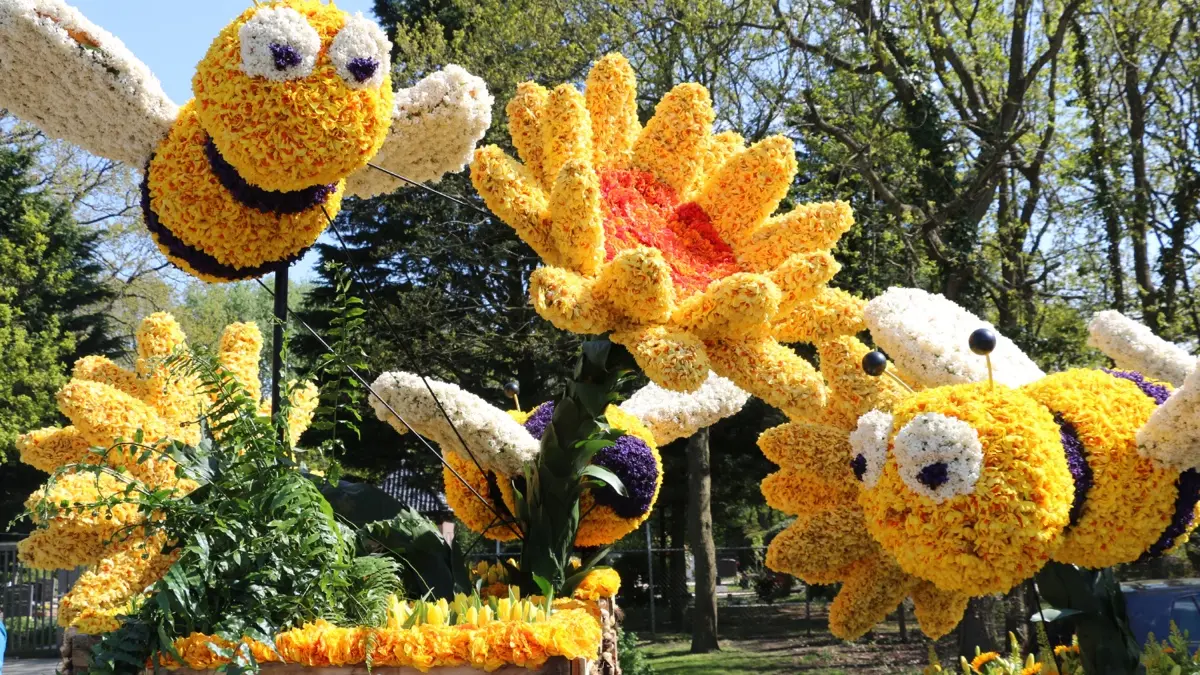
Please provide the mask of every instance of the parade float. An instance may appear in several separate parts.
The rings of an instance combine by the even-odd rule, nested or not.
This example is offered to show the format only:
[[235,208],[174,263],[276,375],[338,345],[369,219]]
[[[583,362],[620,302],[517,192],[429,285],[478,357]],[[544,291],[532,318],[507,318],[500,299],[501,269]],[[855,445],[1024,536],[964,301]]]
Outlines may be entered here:
[[[762,434],[758,446],[780,468],[761,485],[768,504],[796,518],[769,546],[767,565],[815,584],[841,584],[828,616],[833,634],[855,640],[910,597],[922,630],[935,639],[958,625],[969,600],[1034,578],[1050,602],[1071,610],[1082,589],[1100,598],[1113,584],[1108,567],[1173,550],[1191,533],[1200,492],[1195,360],[1122,316],[1103,313],[1092,322],[1092,339],[1122,370],[1045,373],[985,322],[937,295],[896,288],[869,302],[829,285],[839,270],[831,250],[855,223],[845,202],[805,204],[779,212],[797,174],[793,141],[774,135],[750,144],[733,131],[715,132],[713,103],[703,86],[679,84],[639,123],[634,69],[617,53],[597,61],[584,88],[523,83],[506,109],[517,160],[495,146],[473,149],[490,123],[492,100],[481,80],[452,65],[398,92],[392,89],[390,45],[377,25],[316,0],[255,3],[221,32],[196,70],[193,100],[178,108],[119,41],[58,0],[0,0],[0,104],[48,134],[144,169],[141,206],[150,235],[172,264],[207,282],[276,275],[276,305],[286,291],[286,270],[330,224],[346,195],[373,196],[469,167],[483,202],[546,263],[529,278],[530,303],[544,320],[587,338],[562,396],[527,410],[502,410],[452,384],[398,370],[365,385],[377,416],[403,433],[416,432],[438,445],[447,499],[466,526],[483,537],[521,544],[514,559],[473,566],[430,522],[369,486],[326,480],[307,465],[294,443],[311,419],[317,392],[273,369],[271,405],[264,405],[257,367],[261,336],[253,325],[231,325],[214,356],[190,350],[172,318],[154,314],[141,326],[132,370],[95,356],[81,360],[57,400],[70,425],[32,431],[19,441],[22,460],[53,475],[27,504],[36,532],[22,544],[21,558],[33,567],[89,567],[61,606],[63,624],[101,636],[88,672],[353,672],[614,672],[615,572],[599,565],[607,546],[636,529],[652,511],[662,482],[661,446],[733,413],[753,394],[783,411],[789,421]],[[1079,658],[1086,665],[1130,646],[1115,607],[1081,619]],[[620,393],[638,371],[652,383],[622,403]],[[787,345],[811,345],[819,368]],[[40,77],[47,64],[63,77]]]

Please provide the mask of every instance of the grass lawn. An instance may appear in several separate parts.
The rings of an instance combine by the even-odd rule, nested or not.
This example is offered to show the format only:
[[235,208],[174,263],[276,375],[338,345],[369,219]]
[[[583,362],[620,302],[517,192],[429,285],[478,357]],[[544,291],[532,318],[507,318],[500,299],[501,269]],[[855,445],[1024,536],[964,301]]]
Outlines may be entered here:
[[806,616],[802,605],[778,605],[771,607],[722,608],[720,638],[721,651],[705,654],[690,654],[690,634],[662,633],[652,639],[645,633],[639,633],[639,646],[657,675],[750,675],[760,673],[819,673],[827,675],[917,675],[927,662],[925,643],[914,630],[907,642],[901,639],[895,621],[882,623],[871,635],[853,643],[846,643],[830,635],[826,626],[827,616],[824,605],[817,607],[814,602],[812,618]]
[[[657,675],[727,675],[731,673],[795,673],[800,665],[798,658],[785,651],[781,653],[750,651],[743,650],[734,643],[723,644],[721,651],[708,654],[689,654],[690,644],[687,640],[666,642],[648,643],[643,650]],[[805,661],[811,661],[813,656],[800,657]]]

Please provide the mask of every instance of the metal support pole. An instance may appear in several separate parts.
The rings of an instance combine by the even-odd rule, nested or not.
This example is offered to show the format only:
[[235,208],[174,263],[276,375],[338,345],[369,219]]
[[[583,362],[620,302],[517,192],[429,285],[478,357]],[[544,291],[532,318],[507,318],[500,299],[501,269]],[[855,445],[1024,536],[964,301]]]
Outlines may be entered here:
[[648,568],[648,576],[649,604],[651,632],[652,637],[656,637],[656,617],[654,571],[654,566],[652,544],[652,538],[650,521],[648,518],[644,527]]
[[[273,418],[280,410],[283,357],[284,328],[288,315],[288,267],[286,263],[276,270],[274,284],[274,312],[275,322],[273,329],[271,388],[271,408]],[[281,425],[280,434],[286,433]]]

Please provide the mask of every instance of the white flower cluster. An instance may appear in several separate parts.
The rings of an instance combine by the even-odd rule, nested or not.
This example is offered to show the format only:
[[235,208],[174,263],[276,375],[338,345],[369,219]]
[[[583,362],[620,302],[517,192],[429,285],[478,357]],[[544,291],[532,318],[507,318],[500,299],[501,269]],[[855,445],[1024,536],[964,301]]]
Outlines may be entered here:
[[861,454],[865,461],[865,470],[861,481],[868,487],[874,487],[878,481],[887,458],[888,441],[893,425],[893,416],[885,412],[875,409],[866,413],[860,417],[856,429],[848,436],[852,450],[851,461]]
[[[982,471],[983,449],[976,430],[964,421],[937,413],[922,413],[914,418],[897,433],[893,446],[901,479],[910,489],[939,503],[956,495],[967,495],[973,491]],[[946,465],[944,476],[931,470],[938,463]],[[939,480],[930,481],[934,476]]]
[[241,52],[241,70],[251,77],[261,77],[276,81],[285,81],[306,77],[312,73],[321,48],[321,38],[317,32],[297,10],[287,7],[263,7],[239,28],[239,40]]
[[121,41],[89,21],[76,9],[58,0],[0,0],[0,107],[39,127],[45,134],[80,146],[94,154],[142,168],[159,142],[164,139],[179,111],[148,68],[131,54]]
[[620,406],[623,411],[633,415],[643,422],[653,434],[657,444],[661,446],[677,439],[690,436],[696,432],[740,411],[749,398],[749,394],[740,389],[731,381],[710,372],[707,379],[699,389],[691,393],[680,393],[667,390],[653,383],[649,384],[636,392]]
[[1164,465],[1181,471],[1191,468],[1200,468],[1200,368],[1193,367],[1181,386],[1161,405],[1156,409],[1147,422],[1137,433],[1137,440],[1139,453]]
[[[971,352],[968,345],[969,335],[977,329],[994,327],[941,295],[934,295],[918,289],[891,288],[867,304],[863,315],[875,342],[913,382],[923,388],[987,380],[987,365],[984,357]],[[1012,341],[997,332],[997,346],[991,354],[995,382],[1016,387],[1038,380],[1045,375]]]
[[1179,386],[1195,367],[1195,359],[1184,349],[1155,335],[1149,328],[1113,310],[1107,310],[1094,315],[1088,326],[1089,336],[1088,345],[1098,349],[1111,358],[1119,369],[1136,371],[1148,377]]
[[[449,65],[444,69],[425,78],[412,87],[396,91],[393,118],[388,138],[371,162],[416,182],[436,181],[449,172],[459,172],[470,162],[475,147],[491,124],[491,112],[494,100],[483,80],[456,65]],[[347,193],[366,198],[395,191],[406,184],[369,166],[358,170],[347,179]]]
[[[434,441],[445,451],[452,451],[469,460],[472,455],[482,468],[510,475],[520,475],[525,463],[535,458],[540,448],[538,441],[505,412],[492,406],[482,399],[454,385],[404,372],[388,372],[380,376],[373,384],[373,389],[382,399],[371,396],[371,404],[378,418],[404,434],[408,429],[389,409],[388,405],[409,423],[416,432]],[[465,441],[467,449],[458,440],[459,435]],[[431,388],[437,400],[429,393]]]
[[[345,25],[337,34],[331,44],[329,51],[330,59],[339,75],[351,89],[377,88],[390,77],[390,54],[392,45],[378,25],[358,13],[348,19]],[[354,62],[359,59],[371,61],[376,65],[371,75],[361,81],[353,66]]]

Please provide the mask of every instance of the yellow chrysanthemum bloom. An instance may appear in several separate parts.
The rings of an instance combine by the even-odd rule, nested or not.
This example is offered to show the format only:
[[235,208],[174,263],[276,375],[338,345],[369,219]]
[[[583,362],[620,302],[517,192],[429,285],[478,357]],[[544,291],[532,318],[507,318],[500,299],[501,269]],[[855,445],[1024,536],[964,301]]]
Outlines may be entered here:
[[[93,505],[124,494],[129,483],[150,488],[172,488],[182,495],[197,487],[193,480],[176,478],[176,463],[152,447],[171,440],[195,445],[200,439],[200,419],[213,402],[182,362],[172,363],[172,357],[186,359],[186,337],[174,318],[168,313],[155,313],[143,320],[136,335],[137,358],[133,369],[124,369],[105,357],[87,356],[76,362],[71,379],[58,393],[59,409],[73,424],[31,431],[17,439],[22,462],[51,473],[76,463],[102,462],[126,476],[68,470],[59,474],[26,501],[38,529],[18,545],[22,562],[39,569],[69,569],[78,566],[92,566],[62,600],[58,622],[91,634],[115,629],[117,617],[169,568],[177,554],[163,553],[165,543],[159,534],[147,539],[139,527],[146,522],[134,503],[121,503],[111,509]],[[233,323],[223,331],[218,352],[219,367],[253,397],[260,397],[258,366],[263,337],[255,324]],[[288,422],[290,437],[295,440],[308,426],[317,403],[317,390],[311,382],[291,386]],[[130,442],[141,433],[141,447],[112,447],[120,441]]]
[[742,137],[729,132],[713,135],[714,114],[708,91],[698,84],[680,84],[662,99],[644,129],[638,122],[635,78],[627,59],[615,53],[599,60],[588,75],[586,95],[567,83],[549,91],[532,82],[522,84],[507,107],[513,142],[524,163],[518,163],[493,145],[476,151],[471,179],[491,210],[514,229],[548,264],[530,277],[531,299],[539,314],[564,330],[592,334],[611,331],[611,339],[628,347],[650,379],[669,389],[688,392],[701,386],[710,369],[793,415],[813,412],[823,405],[826,394],[820,377],[809,363],[777,342],[777,333],[792,338],[819,333],[818,317],[855,316],[862,303],[824,287],[839,269],[829,250],[853,222],[849,206],[842,202],[803,205],[788,213],[772,215],[786,195],[797,170],[792,140],[774,135],[746,148]]

